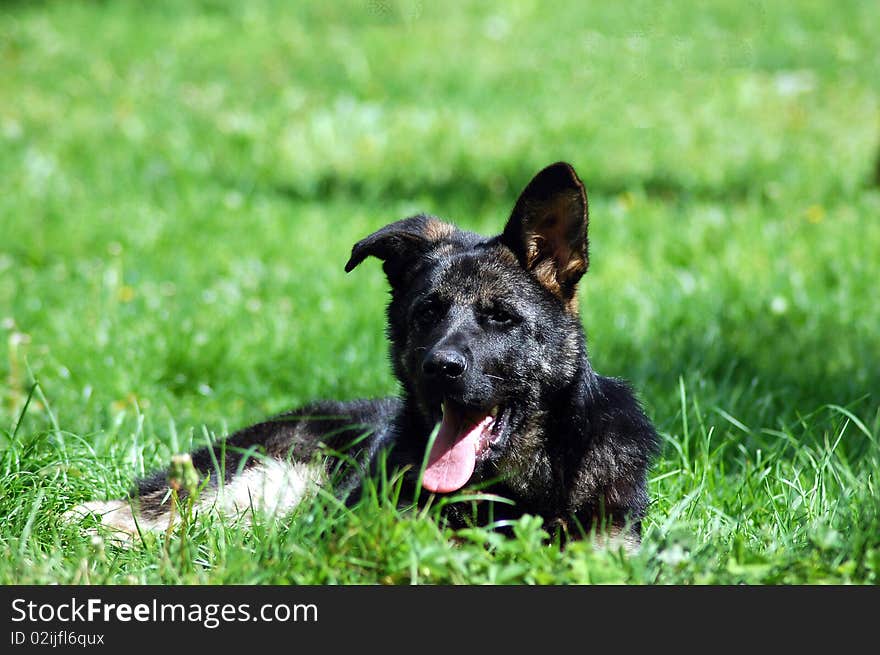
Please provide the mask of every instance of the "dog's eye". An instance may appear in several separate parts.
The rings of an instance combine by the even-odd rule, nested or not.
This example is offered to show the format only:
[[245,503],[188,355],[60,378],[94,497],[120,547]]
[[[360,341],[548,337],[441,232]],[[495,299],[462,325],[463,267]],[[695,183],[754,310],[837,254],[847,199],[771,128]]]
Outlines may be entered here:
[[413,311],[412,320],[419,325],[430,325],[440,320],[445,312],[445,304],[438,298],[430,298],[423,301],[416,306]]
[[494,306],[484,310],[484,316],[492,323],[501,326],[511,326],[519,322],[520,317],[512,312],[500,306]]

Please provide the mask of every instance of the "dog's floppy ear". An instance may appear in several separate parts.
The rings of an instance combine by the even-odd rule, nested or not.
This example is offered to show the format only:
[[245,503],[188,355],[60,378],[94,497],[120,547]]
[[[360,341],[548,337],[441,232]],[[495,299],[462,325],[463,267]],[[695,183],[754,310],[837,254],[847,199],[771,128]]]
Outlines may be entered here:
[[412,272],[417,266],[420,260],[440,242],[453,234],[456,228],[434,217],[426,215],[416,215],[390,224],[363,239],[354,245],[350,258],[345,267],[345,272],[350,272],[368,256],[373,256],[383,261],[383,270],[393,286],[401,282],[407,272]]
[[512,250],[524,268],[534,274],[540,283],[573,308],[577,283],[588,267],[588,204],[584,187],[571,165],[560,161],[538,172],[521,194],[501,237],[502,242]]

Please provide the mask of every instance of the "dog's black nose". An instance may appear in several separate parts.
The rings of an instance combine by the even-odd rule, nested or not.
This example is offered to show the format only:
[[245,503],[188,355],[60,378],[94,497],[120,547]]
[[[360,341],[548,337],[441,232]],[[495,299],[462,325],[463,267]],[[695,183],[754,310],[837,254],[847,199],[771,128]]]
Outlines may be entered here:
[[422,367],[423,372],[428,376],[450,380],[460,377],[465,371],[467,367],[467,361],[462,353],[455,350],[449,350],[443,349],[430,352],[423,362]]

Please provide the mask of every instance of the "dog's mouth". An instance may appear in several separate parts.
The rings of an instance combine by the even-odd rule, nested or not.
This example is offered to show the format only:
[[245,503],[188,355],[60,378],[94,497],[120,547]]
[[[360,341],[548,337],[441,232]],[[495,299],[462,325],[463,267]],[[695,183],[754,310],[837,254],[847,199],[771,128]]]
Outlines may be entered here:
[[500,406],[495,406],[488,411],[468,408],[447,399],[441,403],[442,416],[437,434],[431,450],[421,484],[426,490],[437,493],[448,493],[456,491],[465,485],[473,474],[478,462],[487,458],[491,451],[501,443],[509,418],[509,411]]

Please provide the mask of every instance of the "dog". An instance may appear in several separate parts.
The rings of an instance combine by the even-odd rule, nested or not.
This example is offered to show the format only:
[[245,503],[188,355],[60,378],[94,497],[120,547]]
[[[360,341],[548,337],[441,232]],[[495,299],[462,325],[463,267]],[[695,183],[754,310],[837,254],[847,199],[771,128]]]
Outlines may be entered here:
[[[577,302],[577,286],[588,267],[588,203],[585,188],[570,164],[559,162],[540,171],[522,191],[501,234],[487,239],[424,213],[391,223],[355,244],[345,270],[349,273],[370,256],[382,261],[391,292],[386,318],[391,364],[402,389],[398,397],[347,402],[318,402],[243,429],[191,455],[192,465],[208,481],[197,503],[201,511],[214,508],[227,515],[249,511],[284,512],[301,502],[317,485],[328,485],[351,506],[357,503],[363,484],[381,468],[402,472],[403,498],[453,494],[473,487],[509,502],[447,503],[444,516],[453,527],[475,520],[503,523],[527,513],[541,516],[547,529],[566,538],[600,534],[636,549],[648,501],[646,475],[659,446],[657,434],[628,384],[597,374],[590,365]],[[76,514],[96,514],[105,526],[129,533],[168,527],[171,515],[167,471],[140,480],[130,499],[85,503]]]

